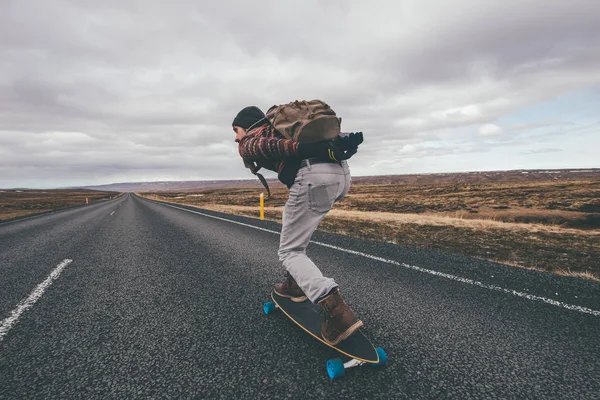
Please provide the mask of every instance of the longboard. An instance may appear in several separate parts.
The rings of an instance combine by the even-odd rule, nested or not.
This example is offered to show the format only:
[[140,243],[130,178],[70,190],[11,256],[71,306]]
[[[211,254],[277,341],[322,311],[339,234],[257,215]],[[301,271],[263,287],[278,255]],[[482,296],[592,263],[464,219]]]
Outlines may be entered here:
[[345,369],[366,364],[374,366],[381,366],[387,364],[387,358],[384,350],[381,347],[375,348],[369,340],[360,329],[354,332],[347,338],[336,345],[331,345],[324,340],[321,335],[321,326],[323,319],[321,308],[308,300],[301,302],[295,302],[288,298],[280,296],[273,291],[271,294],[272,301],[264,304],[263,309],[266,315],[273,312],[277,309],[281,310],[286,316],[300,327],[306,332],[322,343],[336,350],[350,359],[350,361],[343,363],[340,358],[328,360],[326,365],[329,378],[334,379],[344,375]]

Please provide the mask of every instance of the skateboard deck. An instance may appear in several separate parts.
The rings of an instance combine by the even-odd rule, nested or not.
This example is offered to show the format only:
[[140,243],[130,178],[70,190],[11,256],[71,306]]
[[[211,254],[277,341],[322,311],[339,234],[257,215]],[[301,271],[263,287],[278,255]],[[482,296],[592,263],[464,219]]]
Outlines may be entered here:
[[280,309],[287,317],[309,334],[322,343],[336,350],[351,360],[343,364],[340,359],[328,360],[327,365],[328,375],[333,379],[344,374],[344,369],[365,364],[376,366],[386,365],[387,359],[384,351],[380,348],[375,348],[368,338],[366,337],[360,329],[351,334],[349,337],[335,345],[331,345],[324,340],[321,335],[321,326],[323,319],[321,308],[308,300],[301,302],[295,302],[288,298],[280,296],[273,291],[271,294],[272,302],[268,302],[264,304],[264,310],[265,314],[269,314],[276,309]]

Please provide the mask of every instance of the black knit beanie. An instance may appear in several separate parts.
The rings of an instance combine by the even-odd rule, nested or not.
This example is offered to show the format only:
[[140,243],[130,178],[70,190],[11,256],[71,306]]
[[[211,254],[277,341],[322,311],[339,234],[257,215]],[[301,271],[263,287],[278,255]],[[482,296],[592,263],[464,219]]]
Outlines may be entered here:
[[259,121],[265,118],[265,114],[256,106],[248,106],[241,110],[234,119],[232,125],[236,126],[240,126],[242,128],[247,129],[255,125]]

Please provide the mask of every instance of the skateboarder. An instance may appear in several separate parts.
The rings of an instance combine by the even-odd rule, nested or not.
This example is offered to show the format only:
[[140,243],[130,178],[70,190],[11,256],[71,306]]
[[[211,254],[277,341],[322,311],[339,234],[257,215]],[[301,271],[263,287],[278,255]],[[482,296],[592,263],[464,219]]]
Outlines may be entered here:
[[250,106],[241,110],[232,122],[239,153],[245,162],[255,162],[261,167],[277,172],[279,180],[289,188],[289,197],[284,209],[278,256],[287,271],[285,282],[275,285],[275,293],[298,302],[309,300],[321,306],[324,316],[321,331],[324,340],[332,345],[336,345],[363,325],[341,296],[337,283],[331,278],[325,276],[306,254],[306,249],[313,233],[321,221],[337,201],[345,197],[350,188],[351,176],[346,160],[356,153],[359,145],[363,140],[362,131],[332,140],[307,144],[287,139],[272,127],[265,115],[258,107]]

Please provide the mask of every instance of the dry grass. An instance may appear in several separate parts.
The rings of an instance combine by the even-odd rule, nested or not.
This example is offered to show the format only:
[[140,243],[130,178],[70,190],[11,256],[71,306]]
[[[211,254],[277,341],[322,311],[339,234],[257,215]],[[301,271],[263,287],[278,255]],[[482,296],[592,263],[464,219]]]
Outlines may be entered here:
[[85,204],[87,198],[90,204],[101,201],[107,200],[111,197],[115,197],[119,194],[112,192],[106,192],[87,190],[2,190],[0,193],[0,221],[22,216],[60,209],[78,205]]
[[[519,267],[550,271],[564,275],[600,280],[600,179],[585,180],[425,184],[421,185],[354,185],[346,198],[337,204],[320,225],[319,230],[422,248],[433,249],[485,259]],[[260,189],[221,189],[204,191],[197,193],[160,193],[158,199],[234,214],[259,218],[258,197]],[[287,189],[276,188],[266,204],[265,219],[281,222],[282,208],[287,198]]]
[[[530,224],[503,222],[498,220],[470,219],[440,215],[418,214],[400,214],[385,212],[371,212],[342,210],[333,208],[325,218],[343,220],[358,220],[368,222],[391,224],[410,224],[440,226],[450,226],[480,230],[500,229],[515,232],[528,232],[532,233],[541,232],[587,235],[593,237],[600,237],[600,230],[582,230],[543,224]],[[201,207],[210,210],[253,217],[259,217],[259,209],[255,206],[234,206],[219,204],[205,204]],[[270,216],[269,219],[281,222],[283,207],[265,207],[265,214]]]

